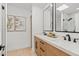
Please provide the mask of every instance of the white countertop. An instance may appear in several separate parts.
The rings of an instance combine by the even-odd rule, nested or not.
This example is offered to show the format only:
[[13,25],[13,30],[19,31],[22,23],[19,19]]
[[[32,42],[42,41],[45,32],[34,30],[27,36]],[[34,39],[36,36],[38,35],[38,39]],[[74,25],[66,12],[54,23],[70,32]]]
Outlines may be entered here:
[[70,55],[75,56],[79,56],[79,44],[78,43],[74,43],[70,41],[64,40],[60,38],[54,38],[48,37],[44,35],[40,35],[36,34],[38,35],[34,35],[40,38],[44,41],[50,44],[51,45],[52,45],[61,50],[65,52]]

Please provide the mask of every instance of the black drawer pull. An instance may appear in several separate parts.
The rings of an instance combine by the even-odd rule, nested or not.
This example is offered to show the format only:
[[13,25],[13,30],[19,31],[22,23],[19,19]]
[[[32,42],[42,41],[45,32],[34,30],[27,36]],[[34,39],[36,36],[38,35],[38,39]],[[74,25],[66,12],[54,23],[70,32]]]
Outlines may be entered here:
[[42,52],[46,52],[41,48],[40,48]]
[[41,40],[40,43],[44,44],[43,40],[42,42]]

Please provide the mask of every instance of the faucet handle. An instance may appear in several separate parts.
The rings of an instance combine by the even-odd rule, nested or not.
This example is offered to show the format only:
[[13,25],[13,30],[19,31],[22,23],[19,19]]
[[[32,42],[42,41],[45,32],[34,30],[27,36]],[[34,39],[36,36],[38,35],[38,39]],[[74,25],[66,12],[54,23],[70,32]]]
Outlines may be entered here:
[[79,40],[79,38],[74,38],[73,42],[75,42],[76,44],[77,40]]
[[73,42],[77,43],[76,42],[76,38],[74,38]]

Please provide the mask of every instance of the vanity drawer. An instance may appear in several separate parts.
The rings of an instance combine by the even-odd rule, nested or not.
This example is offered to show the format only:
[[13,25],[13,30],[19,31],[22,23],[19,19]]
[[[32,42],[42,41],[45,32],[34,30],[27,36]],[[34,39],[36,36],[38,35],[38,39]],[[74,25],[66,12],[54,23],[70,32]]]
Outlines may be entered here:
[[45,42],[42,40],[40,40],[40,52],[41,54],[39,55],[44,56],[46,55],[46,42]]
[[46,44],[47,43],[42,40],[40,40],[40,44],[45,46]]

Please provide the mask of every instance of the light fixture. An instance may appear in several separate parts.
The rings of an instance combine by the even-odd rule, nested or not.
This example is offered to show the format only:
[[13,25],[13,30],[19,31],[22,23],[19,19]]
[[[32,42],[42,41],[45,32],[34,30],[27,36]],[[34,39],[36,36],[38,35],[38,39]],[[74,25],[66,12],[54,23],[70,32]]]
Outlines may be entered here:
[[57,8],[57,10],[62,11],[70,7],[65,4],[62,5]]
[[79,10],[79,8],[75,8],[78,10]]

